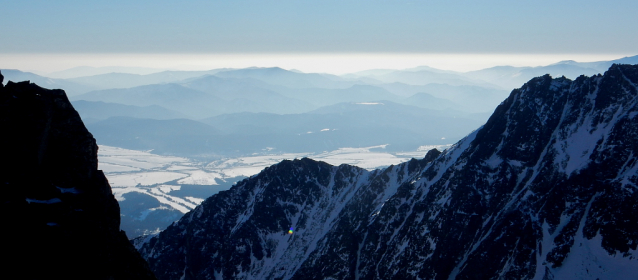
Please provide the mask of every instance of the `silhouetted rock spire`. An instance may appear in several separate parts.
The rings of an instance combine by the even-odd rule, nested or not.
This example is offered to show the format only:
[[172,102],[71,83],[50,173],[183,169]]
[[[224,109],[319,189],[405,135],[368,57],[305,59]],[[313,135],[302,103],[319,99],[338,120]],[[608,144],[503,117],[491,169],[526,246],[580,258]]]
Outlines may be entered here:
[[97,145],[62,90],[48,90],[27,82],[14,83],[10,81],[0,89],[0,124],[3,167],[0,171],[1,197],[3,229],[2,270],[11,273],[14,279],[155,279],[146,263],[133,248],[123,231],[119,229],[120,216],[118,204],[102,171],[97,170]]

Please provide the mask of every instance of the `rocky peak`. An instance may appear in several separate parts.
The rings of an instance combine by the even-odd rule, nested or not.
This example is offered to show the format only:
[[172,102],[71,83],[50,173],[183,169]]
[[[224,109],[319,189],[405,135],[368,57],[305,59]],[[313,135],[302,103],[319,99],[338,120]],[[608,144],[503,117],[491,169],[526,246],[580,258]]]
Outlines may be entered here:
[[2,263],[4,270],[16,272],[15,277],[23,279],[155,279],[147,266],[128,241],[125,233],[119,229],[119,206],[103,173],[97,169],[97,146],[95,140],[85,127],[62,90],[48,90],[28,82],[14,83],[10,81],[0,89],[0,126],[3,132],[0,144],[5,164],[0,172],[0,181],[3,186],[2,195],[2,210],[5,226],[3,255],[7,258]]

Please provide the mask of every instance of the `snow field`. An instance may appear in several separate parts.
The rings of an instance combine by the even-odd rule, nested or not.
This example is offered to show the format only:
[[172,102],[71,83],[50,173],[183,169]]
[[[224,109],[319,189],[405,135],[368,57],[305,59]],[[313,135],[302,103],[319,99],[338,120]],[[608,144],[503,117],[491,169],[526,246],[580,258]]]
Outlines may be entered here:
[[444,149],[452,145],[433,145],[421,146],[417,151],[393,154],[380,151],[387,145],[382,145],[359,148],[343,148],[318,154],[304,153],[291,153],[249,156],[225,159],[211,162],[205,164],[181,157],[156,155],[146,151],[139,151],[100,145],[98,157],[99,163],[98,168],[104,171],[112,187],[116,199],[120,201],[124,200],[123,194],[130,192],[138,192],[152,196],[160,201],[165,206],[184,213],[190,210],[203,201],[204,197],[181,197],[169,195],[172,190],[179,190],[181,185],[218,185],[218,182],[238,177],[247,177],[257,174],[267,167],[285,160],[307,157],[334,165],[349,164],[370,170],[391,165],[395,165],[409,160],[413,158],[423,158],[428,151],[433,148]]

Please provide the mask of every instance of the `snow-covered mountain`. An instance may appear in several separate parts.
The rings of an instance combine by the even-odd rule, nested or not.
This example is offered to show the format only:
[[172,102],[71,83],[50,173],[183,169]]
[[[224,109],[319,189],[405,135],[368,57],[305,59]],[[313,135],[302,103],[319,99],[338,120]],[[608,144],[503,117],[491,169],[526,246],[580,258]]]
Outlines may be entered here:
[[590,279],[632,278],[637,274],[638,217],[634,214],[638,206],[638,106],[638,65],[613,65],[605,74],[571,80],[547,75],[533,79],[512,93],[497,109],[486,124],[444,152],[432,151],[422,160],[414,160],[382,170],[368,171],[348,165],[334,166],[308,159],[281,162],[210,198],[157,236],[136,240],[138,248],[159,279]]

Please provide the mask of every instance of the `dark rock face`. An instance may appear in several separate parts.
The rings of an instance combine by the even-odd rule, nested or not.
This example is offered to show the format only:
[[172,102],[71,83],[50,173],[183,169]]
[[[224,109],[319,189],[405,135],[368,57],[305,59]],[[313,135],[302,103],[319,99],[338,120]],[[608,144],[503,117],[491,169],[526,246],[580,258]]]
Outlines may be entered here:
[[336,167],[306,159],[282,162],[212,197],[155,237],[137,240],[137,246],[159,279],[585,279],[634,278],[638,272],[637,248],[638,242],[638,94],[638,65],[613,65],[605,74],[571,80],[546,76],[532,79],[503,102],[485,125],[442,153],[432,152],[426,158],[371,172],[347,165]]
[[93,137],[86,129],[62,90],[46,90],[28,82],[10,83],[0,89],[0,124],[3,167],[0,171],[0,181],[2,185],[3,241],[3,271],[11,271],[15,278],[24,279],[155,279],[147,265],[128,241],[125,233],[119,230],[119,206],[103,173],[97,169],[97,146]]

